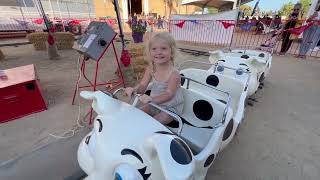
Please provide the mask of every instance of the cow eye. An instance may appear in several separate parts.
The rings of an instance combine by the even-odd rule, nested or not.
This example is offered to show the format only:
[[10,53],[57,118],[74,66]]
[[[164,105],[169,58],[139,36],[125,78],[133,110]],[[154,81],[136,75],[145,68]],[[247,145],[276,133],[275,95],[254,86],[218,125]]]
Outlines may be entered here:
[[119,173],[115,173],[115,177],[114,180],[123,180],[120,174]]
[[97,121],[99,125],[98,132],[101,132],[103,128],[103,124],[101,120],[100,119],[96,119],[96,121]]

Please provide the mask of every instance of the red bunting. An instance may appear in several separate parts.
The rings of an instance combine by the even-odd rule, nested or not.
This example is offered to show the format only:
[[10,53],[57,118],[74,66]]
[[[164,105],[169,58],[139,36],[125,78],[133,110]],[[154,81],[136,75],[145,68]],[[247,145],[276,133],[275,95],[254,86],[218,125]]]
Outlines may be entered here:
[[80,25],[81,20],[74,19],[70,21],[69,20],[69,24],[76,25]]
[[299,35],[309,28],[314,24],[312,23],[308,23],[310,24],[306,24],[306,25],[295,28],[288,29],[287,31],[293,34],[298,36]]
[[183,27],[185,23],[185,21],[181,21],[183,22],[180,22],[176,24],[173,25],[175,25],[179,27],[179,28],[183,28]]
[[229,22],[220,21],[226,30],[227,29],[230,27],[236,25],[233,23],[227,23]]
[[38,24],[42,24],[44,22],[43,18],[39,18],[34,20],[31,22]]

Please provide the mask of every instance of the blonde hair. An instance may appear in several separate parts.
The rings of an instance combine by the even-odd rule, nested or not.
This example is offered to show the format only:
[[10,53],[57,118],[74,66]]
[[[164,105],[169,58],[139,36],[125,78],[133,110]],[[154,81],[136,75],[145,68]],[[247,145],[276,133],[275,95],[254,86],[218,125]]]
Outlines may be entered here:
[[157,38],[158,39],[161,39],[167,42],[171,50],[171,60],[173,64],[176,57],[177,53],[176,43],[174,39],[171,35],[170,33],[166,32],[161,32],[156,34],[149,40],[149,41],[146,48],[147,52],[146,52],[149,58],[150,59],[151,59],[150,54],[150,52],[152,44],[156,43]]

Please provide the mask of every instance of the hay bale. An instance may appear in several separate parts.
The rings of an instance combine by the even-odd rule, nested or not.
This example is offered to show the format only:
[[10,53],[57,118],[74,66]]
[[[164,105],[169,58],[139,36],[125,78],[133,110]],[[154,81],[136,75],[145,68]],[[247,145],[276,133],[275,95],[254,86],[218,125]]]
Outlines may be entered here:
[[135,44],[129,44],[127,47],[130,54],[130,57],[133,58],[139,56],[144,56],[145,54],[145,44],[143,43],[137,43]]
[[56,35],[55,36],[57,47],[59,50],[64,49],[72,49],[73,45],[74,45],[74,41],[75,39],[73,34],[68,32],[58,32],[54,34]]
[[2,51],[1,50],[0,48],[0,61],[5,59],[5,57]]
[[146,57],[147,56],[137,56],[139,57],[132,58],[132,65],[133,71],[136,81],[140,81],[142,78],[144,74],[146,67],[149,66],[149,62]]
[[139,82],[140,82],[143,77],[146,67],[149,66],[149,62],[146,56],[138,56],[136,57],[132,57],[131,60],[131,64],[127,67],[122,66],[123,76],[124,74],[125,84],[128,86],[134,86]]
[[[57,32],[53,34],[55,35],[54,36],[57,47],[59,50],[64,49],[70,49],[72,48],[74,43],[74,39],[75,39],[73,34],[68,32]],[[36,33],[32,33],[27,36],[28,40],[32,43],[36,51],[37,50],[45,50],[47,49],[46,44],[48,36],[48,33],[46,32],[34,32]]]
[[29,41],[30,42],[32,43],[36,51],[37,50],[46,50],[46,42],[48,37],[48,33],[44,32],[36,32],[34,33],[28,34],[27,37]]
[[146,56],[145,55],[145,44],[143,43],[134,43],[127,45],[127,48],[129,52],[131,60],[131,64],[127,67],[122,67],[123,72],[126,85],[129,86],[135,86],[142,78],[144,74],[145,69],[149,64],[149,62]]

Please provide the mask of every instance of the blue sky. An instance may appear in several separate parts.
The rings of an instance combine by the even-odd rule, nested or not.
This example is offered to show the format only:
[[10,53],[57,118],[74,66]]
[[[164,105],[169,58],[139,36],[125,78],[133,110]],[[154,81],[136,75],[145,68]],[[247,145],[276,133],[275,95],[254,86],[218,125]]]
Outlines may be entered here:
[[[299,0],[260,0],[259,6],[261,10],[267,11],[270,10],[275,11],[279,10],[282,6],[282,5],[291,1],[291,2],[295,3]],[[255,0],[247,4],[249,5],[253,7],[254,7],[254,6],[257,1],[258,0]]]

